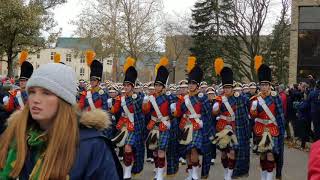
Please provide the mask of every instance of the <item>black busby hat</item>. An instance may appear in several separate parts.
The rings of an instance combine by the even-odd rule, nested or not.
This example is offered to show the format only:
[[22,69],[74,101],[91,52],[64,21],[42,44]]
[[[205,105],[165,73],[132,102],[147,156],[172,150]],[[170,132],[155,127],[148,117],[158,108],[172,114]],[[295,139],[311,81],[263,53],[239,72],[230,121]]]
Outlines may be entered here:
[[259,81],[261,83],[271,83],[272,81],[272,71],[270,67],[264,64],[262,64],[263,60],[262,56],[256,56],[255,59],[255,68],[257,72]]
[[94,60],[91,65],[90,68],[91,69],[90,74],[90,79],[96,79],[100,81],[102,77],[103,71],[103,67],[102,63],[97,60]]
[[90,79],[96,79],[100,81],[101,81],[102,76],[103,72],[103,67],[102,63],[97,60],[94,60],[95,56],[95,52],[90,50],[89,49],[86,53],[86,58],[88,66],[90,66]]
[[188,83],[194,82],[198,84],[199,86],[201,82],[203,77],[203,72],[201,68],[196,64],[196,57],[192,56],[191,55],[188,59],[187,72],[188,70]]
[[228,67],[224,67],[221,72],[220,74],[223,88],[225,86],[232,86],[233,88],[233,73],[232,69]]
[[34,69],[32,64],[30,62],[26,61],[26,60],[28,56],[28,52],[26,51],[22,51],[20,55],[19,64],[20,62],[21,67],[20,78],[18,79],[28,79],[30,78],[32,74]]
[[224,62],[222,58],[217,58],[214,63],[215,71],[218,76],[221,76],[222,86],[229,86],[233,87],[233,73],[232,69],[228,67],[224,67]]
[[125,76],[123,84],[124,83],[131,83],[134,87],[137,78],[137,74],[138,75],[136,70],[134,66],[135,62],[135,60],[133,58],[129,57],[126,60],[126,61],[124,65],[124,70]]
[[164,58],[161,58],[159,64],[157,64],[155,70],[156,74],[155,83],[154,81],[155,85],[157,83],[164,85],[162,86],[166,86],[169,74],[169,72],[167,68],[166,67],[168,64],[168,59],[166,57],[162,57]]

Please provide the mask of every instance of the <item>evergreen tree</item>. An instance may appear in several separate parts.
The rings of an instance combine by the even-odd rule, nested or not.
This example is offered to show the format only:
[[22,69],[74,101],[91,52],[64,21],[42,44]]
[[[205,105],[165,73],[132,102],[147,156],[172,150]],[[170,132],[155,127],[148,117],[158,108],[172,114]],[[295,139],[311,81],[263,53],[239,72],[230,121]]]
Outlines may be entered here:
[[221,52],[221,48],[219,42],[220,29],[219,12],[218,8],[219,4],[218,0],[207,0],[201,1],[201,0],[196,2],[193,10],[192,11],[192,15],[193,23],[190,27],[193,32],[192,36],[194,40],[193,46],[190,50],[197,58],[197,63],[200,65],[204,72],[204,76],[205,80],[210,81],[212,76],[213,66],[213,62],[214,58],[218,56],[222,56]]

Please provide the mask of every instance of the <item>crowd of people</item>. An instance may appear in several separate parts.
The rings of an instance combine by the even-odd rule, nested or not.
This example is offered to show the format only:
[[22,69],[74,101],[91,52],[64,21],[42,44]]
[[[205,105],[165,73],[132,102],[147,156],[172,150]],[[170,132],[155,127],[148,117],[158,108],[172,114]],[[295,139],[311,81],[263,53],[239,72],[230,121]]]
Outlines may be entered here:
[[[123,82],[102,81],[102,63],[94,59],[94,52],[87,51],[87,63],[90,67],[90,83],[83,80],[76,81],[73,70],[59,61],[41,66],[35,70],[25,57],[20,60],[21,72],[17,86],[9,79],[3,82],[0,97],[1,102],[0,179],[18,178],[23,179],[85,179],[129,179],[143,171],[145,160],[154,164],[154,179],[163,180],[165,176],[174,176],[184,164],[186,168],[186,179],[191,180],[209,177],[210,168],[216,161],[216,153],[220,151],[225,180],[249,176],[250,153],[255,153],[260,157],[261,180],[282,179],[284,144],[286,139],[290,146],[298,146],[305,151],[307,142],[312,142],[320,139],[320,130],[317,115],[320,110],[320,82],[310,77],[308,82],[302,82],[289,88],[282,85],[274,85],[270,67],[264,64],[261,56],[255,57],[255,68],[259,82],[244,84],[234,81],[232,69],[225,66],[222,58],[215,59],[213,71],[221,78],[221,83],[210,85],[203,81],[203,72],[193,55],[188,58],[186,79],[176,84],[167,84],[169,75],[167,58],[163,57],[155,67],[155,81],[145,83],[137,82],[138,73],[135,67],[135,59],[128,57],[123,68],[125,76]],[[118,155],[114,150],[118,148]]]

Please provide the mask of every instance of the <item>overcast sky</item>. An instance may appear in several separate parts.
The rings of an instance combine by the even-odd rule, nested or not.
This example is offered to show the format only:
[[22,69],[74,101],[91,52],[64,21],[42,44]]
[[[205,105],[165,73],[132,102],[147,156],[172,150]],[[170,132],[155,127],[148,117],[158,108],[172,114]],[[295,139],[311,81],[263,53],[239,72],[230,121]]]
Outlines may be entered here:
[[[68,3],[59,6],[54,10],[55,16],[55,18],[58,24],[58,28],[62,28],[62,36],[67,37],[72,36],[74,31],[76,27],[72,25],[70,25],[70,21],[75,18],[80,13],[81,9],[81,0],[68,0]],[[165,12],[170,13],[190,13],[193,6],[196,1],[197,0],[163,0],[164,4]],[[271,0],[271,6],[269,15],[266,21],[266,24],[263,32],[265,33],[269,33],[276,19],[280,14],[281,6],[280,2],[282,1],[280,0]]]

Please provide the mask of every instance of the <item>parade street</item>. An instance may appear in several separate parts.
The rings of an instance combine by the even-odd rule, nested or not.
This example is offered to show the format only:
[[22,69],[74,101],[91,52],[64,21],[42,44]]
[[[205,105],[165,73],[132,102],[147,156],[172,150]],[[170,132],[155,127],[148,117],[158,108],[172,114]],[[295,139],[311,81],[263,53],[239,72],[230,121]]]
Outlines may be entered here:
[[[285,154],[284,162],[283,175],[282,180],[303,180],[307,179],[307,169],[308,153],[292,148],[288,149],[286,146],[284,156]],[[250,175],[246,178],[241,178],[244,180],[255,180],[260,179],[259,157],[255,154],[251,154],[250,167]],[[211,166],[210,175],[208,179],[213,180],[223,180],[223,169],[219,159],[220,157],[218,152],[216,163],[214,166]],[[152,179],[153,175],[153,171],[154,165],[146,162],[144,170],[142,173],[134,177],[133,179],[138,180],[148,180]],[[185,172],[186,166],[180,166],[179,172],[176,176],[172,177],[165,177],[165,179],[183,180],[187,177]]]

